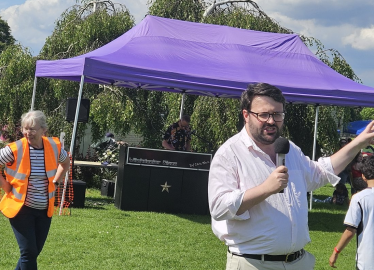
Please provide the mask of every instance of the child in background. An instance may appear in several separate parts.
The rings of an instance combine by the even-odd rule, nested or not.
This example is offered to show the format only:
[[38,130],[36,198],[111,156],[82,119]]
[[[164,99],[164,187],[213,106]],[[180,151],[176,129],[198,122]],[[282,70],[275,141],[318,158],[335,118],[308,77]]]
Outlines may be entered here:
[[348,191],[345,185],[341,183],[338,183],[335,188],[335,190],[333,193],[332,203],[334,204],[341,205],[345,204],[347,202],[348,204]]
[[361,169],[363,175],[362,177],[365,182],[367,182],[367,188],[357,193],[352,197],[350,205],[344,221],[346,228],[342,235],[331,256],[330,255],[329,263],[331,267],[336,268],[335,264],[339,254],[347,245],[357,232],[357,244],[356,265],[356,269],[374,269],[374,255],[373,257],[374,243],[373,239],[374,231],[374,156],[369,156],[364,158]]
[[362,173],[361,169],[363,157],[363,155],[361,152],[356,155],[351,166],[351,187],[352,185],[351,193],[352,195],[358,192],[359,192],[367,187],[367,183],[362,178]]

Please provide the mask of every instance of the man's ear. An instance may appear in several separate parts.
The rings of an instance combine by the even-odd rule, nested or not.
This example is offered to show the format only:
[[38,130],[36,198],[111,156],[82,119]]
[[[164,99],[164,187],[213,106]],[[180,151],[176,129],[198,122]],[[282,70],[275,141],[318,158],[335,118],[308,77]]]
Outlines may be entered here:
[[242,111],[243,119],[244,117],[244,122],[247,123],[247,120],[249,116],[249,114],[248,110],[243,109]]

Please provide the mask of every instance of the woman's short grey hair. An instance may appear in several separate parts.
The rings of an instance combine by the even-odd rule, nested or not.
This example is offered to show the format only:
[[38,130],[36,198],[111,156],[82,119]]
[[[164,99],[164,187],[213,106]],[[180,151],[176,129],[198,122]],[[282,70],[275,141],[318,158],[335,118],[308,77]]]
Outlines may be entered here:
[[41,128],[47,129],[48,128],[45,115],[42,111],[38,110],[33,110],[23,114],[21,118],[21,126],[24,127],[27,125],[34,127],[39,124]]

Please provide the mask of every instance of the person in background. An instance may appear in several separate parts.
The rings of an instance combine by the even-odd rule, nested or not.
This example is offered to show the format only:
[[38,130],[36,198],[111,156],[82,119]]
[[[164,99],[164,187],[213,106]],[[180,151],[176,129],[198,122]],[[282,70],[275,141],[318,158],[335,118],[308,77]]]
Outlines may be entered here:
[[[337,268],[335,264],[340,254],[357,232],[357,244],[356,265],[356,269],[374,269],[374,255],[373,257],[374,244],[373,238],[374,226],[374,156],[370,156],[364,158],[361,170],[363,175],[363,179],[367,184],[367,188],[356,194],[352,197],[351,202],[344,221],[346,228],[334,249],[329,259],[330,267]],[[346,265],[343,269],[347,269]]]
[[314,268],[315,260],[313,255],[304,250],[305,245],[310,241],[308,227],[308,205],[306,193],[329,183],[336,185],[340,179],[337,174],[341,172],[361,149],[370,143],[374,137],[374,120],[370,123],[362,133],[354,140],[330,157],[323,157],[317,161],[313,161],[303,154],[300,148],[291,141],[289,152],[285,156],[285,165],[276,166],[275,140],[282,134],[285,116],[285,99],[282,93],[277,87],[264,83],[250,84],[248,89],[242,93],[241,102],[241,110],[244,118],[245,126],[240,132],[229,139],[218,149],[212,161],[209,173],[208,192],[209,206],[212,219],[212,229],[215,235],[228,246],[226,270],[240,269],[245,270],[253,269],[280,270],[310,270]]
[[179,121],[170,125],[164,134],[162,145],[165,149],[171,150],[184,151],[190,151],[191,145],[190,147],[191,136],[190,121],[190,117],[187,115],[183,115]]
[[114,134],[110,132],[109,132],[105,135],[107,139],[108,137],[108,140],[110,144],[114,144],[115,143]]
[[[338,176],[341,178],[340,183],[344,184],[349,183],[351,186],[350,175],[350,163]],[[340,148],[342,148],[346,145],[352,141],[352,139],[350,138],[343,138],[339,140]]]
[[355,157],[351,165],[351,170],[350,168],[351,176],[351,194],[352,196],[356,193],[366,188],[367,187],[367,183],[363,180],[362,175],[361,168],[362,164],[363,156],[361,152],[359,152]]
[[25,136],[21,139],[11,143],[0,150],[0,164],[5,166],[5,170],[6,180],[0,173],[0,186],[4,189],[5,193],[0,203],[0,211],[8,218],[18,244],[20,252],[20,256],[15,270],[32,270],[37,269],[37,258],[43,247],[50,229],[51,219],[54,212],[54,206],[56,185],[64,179],[66,173],[69,169],[70,163],[67,153],[62,147],[58,138],[43,136],[47,130],[46,118],[43,112],[39,111],[30,111],[22,115],[21,122],[22,131]]
[[348,190],[347,189],[345,185],[339,182],[335,187],[335,189],[333,193],[332,202],[334,204],[340,205],[344,205],[345,203],[349,204]]

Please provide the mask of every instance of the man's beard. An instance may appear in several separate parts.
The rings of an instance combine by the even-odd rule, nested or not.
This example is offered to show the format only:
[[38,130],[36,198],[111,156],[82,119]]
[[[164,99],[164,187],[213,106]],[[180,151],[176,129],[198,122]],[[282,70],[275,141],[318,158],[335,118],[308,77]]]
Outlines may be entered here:
[[[274,143],[277,138],[279,138],[282,132],[282,129],[283,125],[280,129],[276,124],[272,125],[265,123],[259,128],[256,126],[250,123],[248,123],[249,129],[249,131],[255,141],[260,143],[264,145],[269,145]],[[265,135],[263,130],[267,127],[272,127],[276,128],[274,133],[270,135]]]

